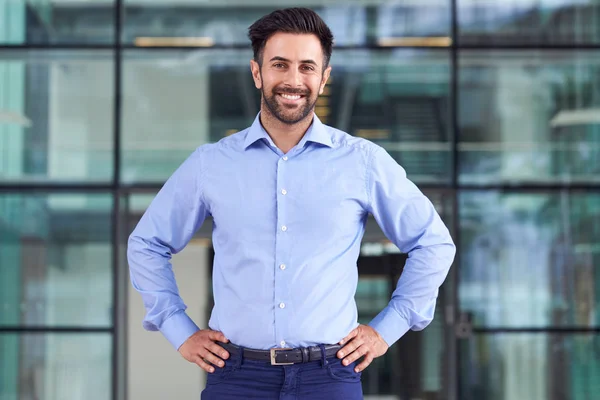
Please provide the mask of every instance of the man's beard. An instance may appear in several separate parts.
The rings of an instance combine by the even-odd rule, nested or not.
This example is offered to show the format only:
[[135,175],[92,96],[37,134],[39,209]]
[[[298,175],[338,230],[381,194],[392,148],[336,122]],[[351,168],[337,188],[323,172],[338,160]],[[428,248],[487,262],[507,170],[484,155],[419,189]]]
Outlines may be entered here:
[[[310,90],[304,90],[288,88],[284,89],[275,87],[271,90],[271,94],[268,96],[263,87],[261,88],[262,98],[264,103],[271,114],[281,122],[290,125],[296,124],[306,118],[314,108],[318,98],[311,99],[312,93]],[[300,95],[303,96],[297,106],[290,108],[278,101],[278,94]]]

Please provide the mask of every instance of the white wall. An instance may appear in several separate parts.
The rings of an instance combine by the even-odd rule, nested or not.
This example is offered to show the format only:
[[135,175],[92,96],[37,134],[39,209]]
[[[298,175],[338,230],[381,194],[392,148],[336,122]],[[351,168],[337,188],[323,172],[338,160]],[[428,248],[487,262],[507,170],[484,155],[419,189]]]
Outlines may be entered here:
[[[130,287],[128,301],[128,400],[177,399],[198,399],[205,384],[205,375],[197,365],[188,363],[159,332],[146,332],[141,326],[143,317],[145,312],[141,297],[138,292]],[[206,310],[209,293],[207,263],[208,249],[198,242],[191,242],[183,251],[173,257],[173,265],[181,296],[188,307],[187,313],[200,328],[205,328],[208,320]]]

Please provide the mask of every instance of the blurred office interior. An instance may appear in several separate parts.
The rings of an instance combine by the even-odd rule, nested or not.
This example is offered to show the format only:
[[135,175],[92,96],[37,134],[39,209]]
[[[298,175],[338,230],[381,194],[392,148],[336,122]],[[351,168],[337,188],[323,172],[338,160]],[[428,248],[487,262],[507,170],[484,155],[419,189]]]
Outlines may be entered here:
[[[249,74],[250,47],[245,31],[254,20],[278,7],[307,6],[319,12],[335,34],[332,77],[316,109],[325,123],[378,143],[387,149],[433,202],[452,232],[458,247],[457,259],[440,293],[435,321],[423,332],[410,332],[362,374],[365,398],[410,400],[591,400],[600,397],[600,0],[575,0],[0,0],[0,400],[132,400],[198,398],[205,378],[197,366],[186,363],[160,334],[142,331],[142,298],[130,286],[125,253],[127,236],[163,182],[196,147],[248,127],[258,111],[259,97]],[[356,295],[361,323],[366,323],[387,304],[405,259],[387,240],[374,221],[369,221],[359,261],[360,282]],[[204,327],[211,307],[211,220],[172,262],[190,315]]]

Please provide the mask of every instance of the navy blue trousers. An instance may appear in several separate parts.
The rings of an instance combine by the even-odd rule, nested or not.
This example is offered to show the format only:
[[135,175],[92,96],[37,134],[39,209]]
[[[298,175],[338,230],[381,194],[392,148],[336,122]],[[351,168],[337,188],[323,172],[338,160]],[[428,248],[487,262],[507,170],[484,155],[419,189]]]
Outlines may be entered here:
[[207,373],[207,381],[205,390],[201,393],[201,400],[233,400],[250,399],[273,400],[362,400],[361,374],[354,371],[357,362],[352,363],[348,366],[343,366],[340,359],[334,357],[326,360],[307,362],[309,363],[280,366],[273,366],[267,362],[245,359],[238,355],[231,355],[223,368],[215,367],[215,373]]

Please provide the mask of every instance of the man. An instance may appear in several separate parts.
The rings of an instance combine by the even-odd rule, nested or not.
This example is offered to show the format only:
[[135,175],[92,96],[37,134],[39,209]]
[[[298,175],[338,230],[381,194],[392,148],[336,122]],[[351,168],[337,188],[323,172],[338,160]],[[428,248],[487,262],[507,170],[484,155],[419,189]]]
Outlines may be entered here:
[[[133,285],[142,295],[147,311],[144,328],[161,331],[184,358],[209,372],[202,399],[362,399],[360,373],[410,329],[421,330],[432,321],[438,291],[453,260],[456,250],[448,231],[429,200],[407,178],[403,169],[379,146],[322,124],[313,111],[331,72],[332,33],[318,15],[307,9],[296,8],[276,11],[258,20],[248,29],[255,57],[250,63],[255,86],[262,93],[261,110],[250,128],[214,143],[200,146],[166,182],[130,236],[128,254]],[[358,325],[354,297],[358,279],[356,264],[368,214],[372,214],[388,237],[409,257],[390,303],[369,325]],[[170,262],[171,255],[182,250],[209,214],[214,219],[213,240],[215,255],[213,270],[214,307],[207,329],[200,329],[185,313],[186,306],[180,298]]]

